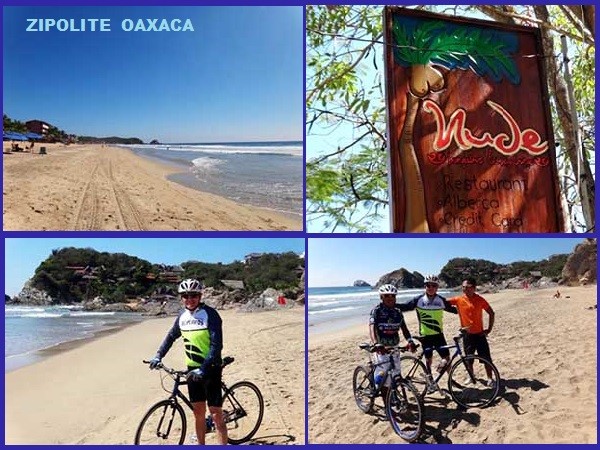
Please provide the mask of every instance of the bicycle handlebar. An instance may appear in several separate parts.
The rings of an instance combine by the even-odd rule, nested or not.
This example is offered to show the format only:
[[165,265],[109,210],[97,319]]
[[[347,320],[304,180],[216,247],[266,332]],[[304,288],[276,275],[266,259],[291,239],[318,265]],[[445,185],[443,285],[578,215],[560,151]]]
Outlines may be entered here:
[[[459,328],[459,334],[454,337],[453,339],[455,340],[459,339],[464,338],[464,335],[466,332],[470,327],[471,326],[466,326],[468,327],[463,327]],[[412,338],[417,340],[422,341],[426,336],[413,335]]]
[[[177,371],[168,367],[161,362],[159,362],[156,366],[157,369],[162,369],[166,371],[168,373],[173,376],[180,377],[185,377],[188,371]],[[151,361],[147,360],[143,360],[144,365],[145,364],[150,364]]]
[[[385,346],[381,344],[360,343],[359,346],[360,349],[373,353],[377,351],[382,348],[388,351],[388,352],[392,352],[396,351],[405,352],[409,350],[409,345],[403,346]],[[420,345],[415,343],[415,349]]]
[[[189,370],[182,371],[178,371],[168,367],[161,362],[156,365],[156,368],[164,370],[172,376],[177,377],[185,377],[189,371]],[[223,359],[221,368],[223,368],[230,364],[234,362],[235,358],[228,356]],[[151,360],[143,360],[142,362],[145,364],[150,364]]]

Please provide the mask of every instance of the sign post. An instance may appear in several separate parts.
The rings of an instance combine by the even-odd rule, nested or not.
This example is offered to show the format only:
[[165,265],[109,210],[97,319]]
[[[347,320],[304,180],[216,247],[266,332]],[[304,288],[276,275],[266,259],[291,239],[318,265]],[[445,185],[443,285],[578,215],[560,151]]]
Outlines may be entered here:
[[386,77],[391,215],[392,232],[508,233],[563,232],[563,224],[548,96],[544,81],[543,54],[539,31],[535,28],[505,25],[481,20],[458,18],[395,7],[386,7],[384,12],[386,48]]

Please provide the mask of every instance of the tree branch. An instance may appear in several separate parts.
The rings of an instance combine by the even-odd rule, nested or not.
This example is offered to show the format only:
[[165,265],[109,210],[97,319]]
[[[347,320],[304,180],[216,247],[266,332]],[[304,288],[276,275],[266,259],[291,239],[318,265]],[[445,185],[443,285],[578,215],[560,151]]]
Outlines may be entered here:
[[[497,20],[506,23],[515,23],[514,19],[518,19],[522,21],[534,23],[548,28],[561,34],[563,34],[575,40],[583,42],[593,46],[595,45],[594,37],[586,30],[582,30],[584,34],[581,36],[569,32],[563,29],[554,26],[547,20],[543,20],[499,9],[493,6],[480,5],[476,7],[484,13]],[[513,19],[512,22],[507,22],[507,19]]]
[[323,156],[315,160],[311,161],[310,160],[310,164],[318,164],[331,157],[340,154],[344,152],[350,148],[355,145],[361,140],[372,132],[368,130],[368,131],[353,141],[353,142],[346,146],[342,148],[338,147],[338,150],[332,153]]
[[565,7],[569,9],[575,17],[583,23],[586,28],[591,34],[595,38],[595,5],[565,5]]
[[[322,81],[311,90],[306,99],[306,103],[310,102],[314,94],[319,91],[325,86],[336,78],[338,78],[346,74],[355,69],[356,66],[360,63],[363,58],[374,45],[378,39],[383,35],[381,34],[375,38],[373,42],[369,43],[360,53],[356,60],[345,70],[341,73],[335,76],[331,76]],[[306,30],[320,34],[326,34],[316,30]]]

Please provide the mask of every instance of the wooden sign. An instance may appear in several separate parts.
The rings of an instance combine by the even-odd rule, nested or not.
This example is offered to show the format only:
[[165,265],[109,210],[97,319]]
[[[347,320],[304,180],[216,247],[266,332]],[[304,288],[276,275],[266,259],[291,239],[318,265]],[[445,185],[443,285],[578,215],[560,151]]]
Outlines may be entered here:
[[502,25],[494,22],[457,18],[394,7],[385,7],[386,70],[391,217],[393,232],[451,232],[460,233],[563,232],[555,153],[547,91],[544,84],[543,53],[539,31],[530,27]]

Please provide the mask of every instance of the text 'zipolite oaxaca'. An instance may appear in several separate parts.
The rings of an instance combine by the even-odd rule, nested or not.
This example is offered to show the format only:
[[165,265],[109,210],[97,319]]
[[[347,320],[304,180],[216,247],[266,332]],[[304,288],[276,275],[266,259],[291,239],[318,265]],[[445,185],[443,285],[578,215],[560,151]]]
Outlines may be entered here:
[[[112,31],[111,25],[111,19],[105,18],[92,18],[72,19],[61,18],[57,19],[53,18],[27,18],[26,32],[48,32],[52,31],[67,32],[108,32]],[[166,31],[170,32],[189,31],[195,31],[192,23],[190,19],[127,19],[120,21],[120,30],[128,32],[161,32]]]

